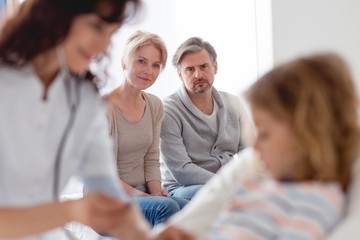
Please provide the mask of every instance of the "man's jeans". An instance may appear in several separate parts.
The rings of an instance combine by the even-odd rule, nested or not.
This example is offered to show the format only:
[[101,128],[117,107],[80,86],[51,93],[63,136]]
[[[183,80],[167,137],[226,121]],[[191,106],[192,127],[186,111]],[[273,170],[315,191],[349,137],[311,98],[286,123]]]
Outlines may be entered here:
[[190,185],[188,186],[182,186],[172,190],[170,190],[168,195],[174,197],[182,198],[186,199],[190,201],[197,192],[203,185]]
[[145,217],[149,222],[153,226],[157,224],[165,222],[169,217],[183,208],[187,204],[188,200],[176,197],[172,197],[150,196],[144,197],[136,197],[136,202],[139,208],[142,212]]

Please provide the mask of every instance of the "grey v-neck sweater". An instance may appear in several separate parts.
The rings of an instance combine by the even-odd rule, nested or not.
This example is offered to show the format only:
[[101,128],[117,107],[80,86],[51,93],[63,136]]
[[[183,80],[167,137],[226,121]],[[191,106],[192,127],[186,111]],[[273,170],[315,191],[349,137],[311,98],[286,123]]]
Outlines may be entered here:
[[243,115],[245,112],[239,98],[228,93],[218,91],[213,87],[213,96],[219,107],[217,113],[218,131],[214,132],[189,98],[184,86],[181,86],[178,91],[164,99],[164,117],[161,130],[160,147],[160,163],[163,185],[166,189],[171,190],[180,186],[184,186],[198,184],[204,184],[225,164],[238,152],[244,147],[242,139],[242,125]]

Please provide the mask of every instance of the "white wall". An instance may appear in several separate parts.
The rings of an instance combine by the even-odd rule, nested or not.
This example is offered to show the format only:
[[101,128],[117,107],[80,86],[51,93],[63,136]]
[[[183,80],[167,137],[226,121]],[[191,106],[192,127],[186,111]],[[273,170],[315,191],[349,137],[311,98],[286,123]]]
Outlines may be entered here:
[[[112,40],[112,46],[110,50],[111,62],[108,68],[110,77],[107,82],[105,87],[100,91],[104,93],[108,92],[120,84],[123,78],[123,73],[121,67],[122,50],[126,40],[131,34],[137,30],[142,30],[151,32],[157,34],[163,38],[167,46],[169,54],[173,53],[175,46],[172,44],[175,40],[174,28],[176,20],[174,16],[175,8],[175,1],[171,0],[143,0],[143,10],[135,20],[133,20],[128,24],[124,24],[114,36]],[[169,75],[171,67],[169,60],[165,71],[161,73],[157,81],[152,88],[158,89],[160,85],[167,89],[170,80],[174,83],[177,79]],[[164,96],[163,90],[158,90],[159,94]]]
[[[122,48],[126,40],[132,32],[139,29],[159,34],[164,40],[167,45],[169,54],[168,65],[155,84],[147,90],[162,98],[172,93],[182,84],[174,68],[171,64],[171,59],[177,47],[189,37],[198,36],[211,43],[215,48],[218,54],[218,72],[213,85],[218,89],[238,95],[250,85],[258,77],[258,71],[266,70],[272,66],[270,6],[270,0],[224,0],[220,2],[216,0],[142,0],[145,4],[145,13],[138,23],[134,25],[125,25],[113,39],[113,47],[111,51],[111,60],[109,71],[111,78],[101,92],[106,93],[118,85],[122,80],[123,76],[120,63]],[[261,50],[261,60],[257,59]],[[260,41],[256,36],[261,36]],[[258,10],[254,11],[256,6]]]
[[282,62],[302,54],[310,53],[315,51],[330,50],[335,51],[342,55],[349,63],[351,67],[359,89],[360,89],[360,29],[359,25],[360,21],[360,0],[272,0],[273,43],[274,59],[275,64]]

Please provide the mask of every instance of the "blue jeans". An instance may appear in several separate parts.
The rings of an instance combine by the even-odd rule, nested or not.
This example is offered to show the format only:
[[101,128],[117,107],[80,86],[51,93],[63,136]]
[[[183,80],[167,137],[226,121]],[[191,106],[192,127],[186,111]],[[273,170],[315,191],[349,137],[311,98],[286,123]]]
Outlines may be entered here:
[[182,186],[169,191],[169,194],[167,195],[174,197],[182,198],[187,200],[190,201],[197,192],[203,185],[189,185],[187,186]]
[[185,199],[174,197],[149,196],[144,197],[137,197],[136,202],[138,206],[142,212],[145,217],[152,226],[165,222],[169,217],[180,210],[185,206],[188,201]]

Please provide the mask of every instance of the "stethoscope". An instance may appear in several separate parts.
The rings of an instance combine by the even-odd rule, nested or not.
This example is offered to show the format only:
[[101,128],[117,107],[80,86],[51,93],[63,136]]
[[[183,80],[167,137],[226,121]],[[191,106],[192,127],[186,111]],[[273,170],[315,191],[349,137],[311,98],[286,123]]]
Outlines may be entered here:
[[60,193],[59,189],[60,181],[60,177],[61,161],[63,156],[64,148],[68,139],[70,133],[73,127],[78,107],[80,104],[80,84],[81,80],[72,75],[66,64],[65,55],[64,51],[61,45],[56,47],[56,53],[58,61],[60,65],[60,71],[63,71],[64,78],[64,82],[63,80],[66,95],[66,99],[68,107],[70,111],[69,117],[66,124],[65,129],[60,139],[60,142],[56,152],[54,168],[53,193],[53,197],[56,201]]
[[60,176],[61,160],[63,156],[64,148],[66,144],[67,140],[72,129],[76,118],[77,110],[80,104],[80,89],[81,79],[75,79],[77,78],[66,73],[65,77],[64,84],[66,95],[67,104],[70,111],[70,114],[66,124],[66,126],[61,138],[56,154],[54,167],[55,171],[53,185],[53,196],[55,200],[60,193],[59,189],[60,181]]
[[[63,156],[64,149],[70,133],[73,128],[75,121],[77,113],[78,108],[80,105],[80,85],[82,80],[81,77],[73,75],[68,68],[65,58],[65,54],[62,46],[60,45],[56,47],[56,53],[58,61],[60,65],[60,71],[64,71],[64,85],[66,96],[67,103],[70,113],[65,128],[61,137],[59,145],[56,152],[54,167],[53,192],[53,199],[57,201],[60,193],[59,187],[60,183],[61,164]],[[79,240],[72,233],[64,228],[61,228],[64,233],[68,239],[73,240]]]
[[[53,199],[57,200],[60,193],[60,182],[61,164],[63,156],[64,149],[70,133],[73,128],[78,110],[81,101],[80,94],[80,90],[82,81],[84,81],[85,77],[84,75],[75,75],[71,73],[66,62],[65,55],[63,47],[60,45],[56,47],[56,54],[61,67],[61,71],[64,71],[64,84],[66,95],[67,104],[70,111],[70,114],[68,119],[57,150],[55,160],[54,169],[53,192]],[[79,240],[74,234],[62,227],[61,229],[69,240]],[[99,235],[97,239],[103,238]]]

